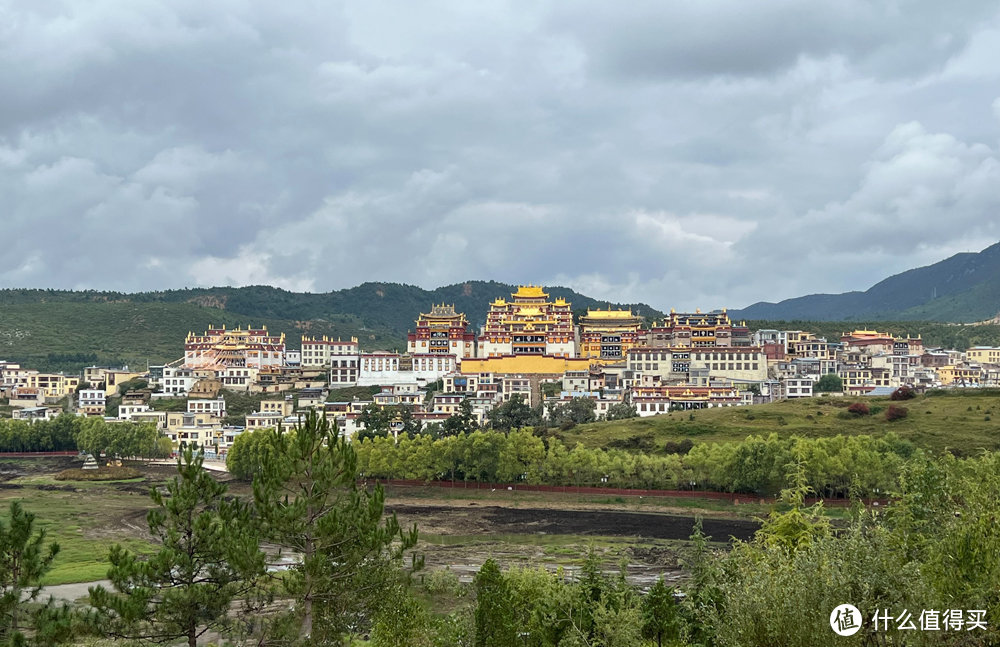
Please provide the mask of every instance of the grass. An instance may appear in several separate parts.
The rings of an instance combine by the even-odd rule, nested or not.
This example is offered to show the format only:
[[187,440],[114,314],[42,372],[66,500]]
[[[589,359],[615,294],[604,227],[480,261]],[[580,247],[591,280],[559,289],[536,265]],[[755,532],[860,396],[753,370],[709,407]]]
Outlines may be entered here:
[[370,400],[376,394],[380,392],[380,387],[362,387],[348,387],[330,390],[327,400],[329,402],[346,402],[353,401],[356,397],[360,400]]
[[[634,437],[647,437],[654,443],[654,451],[662,451],[666,442],[689,438],[698,443],[740,441],[751,435],[777,433],[781,436],[821,437],[842,434],[864,434],[879,436],[892,432],[920,447],[936,451],[950,449],[957,453],[972,454],[983,449],[1000,450],[1000,427],[987,417],[1000,415],[1000,391],[983,390],[940,395],[922,395],[909,401],[892,402],[887,398],[820,397],[744,407],[721,408],[678,412],[645,418],[584,424],[556,434],[569,444],[581,443],[587,447],[606,447],[614,441],[625,442]],[[861,400],[883,411],[875,415],[854,418],[842,416],[847,404]],[[884,411],[890,403],[905,407],[910,412],[906,418],[891,422],[886,421]]]
[[25,508],[36,515],[36,527],[47,532],[47,541],[56,541],[61,548],[53,563],[53,568],[42,580],[43,585],[50,585],[99,580],[106,578],[108,567],[107,557],[109,546],[118,543],[141,555],[153,552],[149,542],[135,536],[139,533],[122,523],[123,518],[134,526],[145,529],[144,513],[153,505],[148,497],[138,494],[117,491],[109,488],[88,488],[84,493],[62,490],[45,490],[32,487],[21,488],[0,490],[0,509],[6,509],[12,500],[20,500]]

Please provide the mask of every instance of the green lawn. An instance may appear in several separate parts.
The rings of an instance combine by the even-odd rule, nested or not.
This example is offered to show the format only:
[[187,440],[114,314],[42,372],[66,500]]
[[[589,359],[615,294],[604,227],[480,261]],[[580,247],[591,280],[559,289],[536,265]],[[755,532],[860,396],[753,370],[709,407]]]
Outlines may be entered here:
[[145,525],[145,512],[153,505],[148,496],[115,490],[96,483],[81,484],[80,491],[38,489],[37,484],[21,488],[0,490],[0,509],[6,510],[12,500],[20,500],[25,509],[36,515],[36,527],[45,529],[49,540],[55,540],[61,547],[51,569],[42,582],[47,585],[92,581],[105,578],[108,570],[107,554],[111,544],[120,543],[132,550],[141,553],[151,553],[151,543],[137,537],[148,532]]
[[[821,397],[745,407],[708,409],[689,412],[677,412],[645,418],[579,425],[567,431],[557,431],[558,435],[569,444],[581,443],[588,447],[607,447],[611,443],[637,437],[650,439],[658,451],[667,442],[689,438],[697,443],[742,440],[749,435],[777,433],[781,436],[797,435],[808,437],[830,436],[840,434],[867,434],[877,436],[892,432],[918,446],[938,451],[946,448],[972,454],[981,449],[1000,450],[1000,391],[984,391],[946,392],[942,395],[924,395],[908,401],[892,402],[887,398],[841,398]],[[845,408],[842,404],[863,401],[873,408],[882,407],[882,412],[870,416],[844,419]],[[884,411],[891,403],[909,410],[906,418],[891,422],[886,421]]]

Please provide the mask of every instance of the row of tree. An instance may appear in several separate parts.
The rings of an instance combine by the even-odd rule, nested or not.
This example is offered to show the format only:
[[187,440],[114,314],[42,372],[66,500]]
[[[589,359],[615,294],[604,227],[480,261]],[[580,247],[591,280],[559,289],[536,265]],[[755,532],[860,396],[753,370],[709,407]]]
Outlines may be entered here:
[[33,422],[0,418],[0,452],[30,452],[71,451],[77,449],[76,438],[83,424],[83,419],[69,415],[60,415],[52,420]]
[[51,420],[32,422],[0,418],[0,452],[40,452],[80,450],[96,456],[102,455],[142,459],[169,457],[171,453],[171,444],[168,438],[161,435],[155,425],[126,422],[109,423],[99,417],[86,417],[63,414]]
[[[775,496],[786,482],[790,463],[803,464],[809,486],[824,496],[875,495],[889,491],[906,460],[916,452],[912,445],[895,437],[842,436],[819,438],[752,436],[741,442],[705,443],[693,446],[687,454],[653,455],[610,449],[589,449],[580,444],[570,448],[554,437],[542,438],[525,429],[504,434],[487,430],[438,438],[427,435],[367,438],[354,442],[360,471],[366,477],[390,479],[453,480],[488,482],[660,489],[692,488]],[[240,435],[227,455],[228,468],[237,478],[250,479],[274,457],[275,448],[268,446],[267,435],[253,432]]]

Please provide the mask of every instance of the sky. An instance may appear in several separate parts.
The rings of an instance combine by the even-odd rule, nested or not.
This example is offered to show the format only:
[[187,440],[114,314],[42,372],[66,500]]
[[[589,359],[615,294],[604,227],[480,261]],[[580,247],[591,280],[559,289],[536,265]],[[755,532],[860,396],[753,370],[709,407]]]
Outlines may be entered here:
[[250,0],[0,0],[0,286],[142,291],[201,286],[267,284],[298,291],[326,292],[370,281],[407,283],[432,288],[472,279],[568,286],[595,298],[681,309],[731,307],[816,293],[864,289],[889,275],[994,244],[1000,236],[1000,7],[988,1],[892,0],[733,0],[597,2],[518,1]]

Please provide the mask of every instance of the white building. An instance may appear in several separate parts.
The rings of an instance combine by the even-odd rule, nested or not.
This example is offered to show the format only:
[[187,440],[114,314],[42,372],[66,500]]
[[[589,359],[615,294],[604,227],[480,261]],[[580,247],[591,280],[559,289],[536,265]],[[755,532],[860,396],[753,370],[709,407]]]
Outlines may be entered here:
[[219,418],[224,418],[226,415],[226,403],[222,397],[217,399],[190,399],[187,403],[187,412],[193,414],[207,414]]
[[393,384],[424,384],[435,381],[457,370],[457,358],[453,355],[429,354],[417,354],[410,356],[405,356],[395,353],[362,353],[359,358],[360,364],[357,382],[357,386],[379,386]]
[[810,378],[806,377],[795,377],[784,380],[784,385],[785,397],[790,399],[799,398],[812,397],[814,381]]
[[103,415],[106,404],[106,392],[102,389],[81,389],[78,394],[78,408],[86,414],[95,415]]
[[133,415],[149,411],[149,406],[145,404],[121,404],[118,408],[118,419],[124,421],[132,420]]
[[163,375],[161,383],[163,393],[168,394],[174,397],[185,397],[199,379],[194,376],[193,370],[189,368],[165,366],[163,369]]

